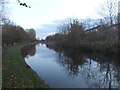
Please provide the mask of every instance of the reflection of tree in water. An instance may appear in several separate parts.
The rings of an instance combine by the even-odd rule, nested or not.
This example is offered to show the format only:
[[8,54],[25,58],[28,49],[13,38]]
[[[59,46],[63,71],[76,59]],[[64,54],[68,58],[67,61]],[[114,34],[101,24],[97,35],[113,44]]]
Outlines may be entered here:
[[62,51],[62,49],[54,46],[52,45],[46,44],[46,47],[50,49],[52,49],[57,52],[61,53]]
[[[93,87],[97,86],[98,87],[103,87],[107,88],[105,87],[109,88],[116,87],[120,87],[119,84],[120,86],[120,77],[119,79],[120,75],[120,71],[117,70],[120,70],[120,62],[117,55],[115,56],[110,57],[112,56],[106,56],[98,54],[87,54],[88,59],[89,58],[92,58],[92,60],[97,61],[99,64],[99,69],[100,70],[96,71],[96,74],[95,73],[94,71],[92,71],[94,74],[91,75],[95,75],[93,77],[96,77],[95,80],[96,83],[95,85],[95,83],[91,85],[93,85]],[[97,74],[99,77],[98,78],[95,76],[97,76]],[[100,75],[99,75],[98,75],[98,72],[100,73]]]
[[36,52],[36,44],[30,44],[32,45],[25,46],[25,47],[21,49],[21,54],[23,58],[25,58],[29,56],[34,56]]
[[[78,64],[74,62],[73,61],[70,57],[64,57],[63,55],[59,55],[58,57],[59,59],[57,61],[59,65],[60,63],[60,65],[65,67],[66,71],[68,71],[70,76],[75,75],[77,76],[79,72]],[[62,54],[62,53],[61,52],[61,54]]]
[[82,55],[80,55],[82,54],[77,51],[73,49],[69,49],[63,50],[57,47],[52,46],[48,45],[46,45],[47,48],[52,49],[54,49],[57,53],[58,51],[58,60],[57,61],[59,65],[60,63],[60,65],[65,67],[66,71],[70,72],[68,74],[71,76],[75,75],[76,77],[78,75],[79,71],[79,65],[81,65],[85,62]]
[[[111,88],[115,87],[113,88],[119,87],[120,83],[120,81],[119,83],[120,79],[115,76],[118,75],[116,76],[120,75],[120,73],[117,71],[115,70],[118,70],[118,67],[120,68],[119,66],[115,66],[116,65],[111,62],[103,62],[105,63],[101,62],[103,63],[99,62],[96,62],[96,60],[92,58],[93,59],[87,58],[89,59],[88,62],[87,62],[83,65],[86,65],[82,67],[85,69],[81,69],[83,70],[79,72],[83,72],[83,73],[85,76],[87,81],[85,82],[88,83],[89,83],[89,87],[104,88]],[[85,66],[86,68],[86,69],[84,68]],[[101,59],[96,59],[99,60]]]
[[[66,63],[66,67],[67,65],[66,69],[69,71],[69,75],[76,75],[77,76],[79,72],[79,65],[81,65],[85,62],[83,57],[81,53],[75,50],[70,49],[66,49],[68,50],[63,51],[63,53],[66,58],[62,59],[64,60],[62,64]],[[60,60],[60,59],[59,58],[59,60]]]
[[106,56],[94,53],[85,53],[78,51],[80,50],[68,49],[60,50],[60,49],[48,46],[47,46],[48,48],[53,49],[57,52],[59,53],[58,56],[58,61],[57,59],[58,64],[59,64],[64,67],[65,71],[69,74],[67,75],[79,77],[79,74],[84,76],[82,77],[84,77],[86,81],[86,85],[88,85],[88,87],[105,88],[107,88],[120,87],[120,65],[118,57],[114,56],[110,57],[111,56]]
[[100,83],[97,83],[99,87],[105,87],[109,88],[116,87],[120,87],[120,62],[117,55],[115,57],[115,55],[111,57],[112,56],[107,56],[109,57],[105,56],[96,54],[97,55],[91,55],[92,59],[94,60],[96,58],[95,62],[96,61],[98,61],[100,64],[99,69],[100,67],[99,72],[100,72],[102,76],[101,77],[103,78],[98,78],[97,80],[99,81],[96,81]]

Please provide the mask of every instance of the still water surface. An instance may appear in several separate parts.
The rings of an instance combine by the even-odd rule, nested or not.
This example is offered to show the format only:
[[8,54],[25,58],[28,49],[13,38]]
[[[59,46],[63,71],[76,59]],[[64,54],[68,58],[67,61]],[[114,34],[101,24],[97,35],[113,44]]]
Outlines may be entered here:
[[72,50],[74,49],[66,50],[62,50],[52,47],[48,45],[36,44],[38,45],[30,45],[26,47],[24,47],[21,51],[23,58],[25,58],[25,62],[44,80],[50,87],[55,88],[97,88],[120,88],[120,64],[118,64],[118,58],[113,56],[110,57],[97,54],[90,53],[88,54],[81,52],[78,50]]

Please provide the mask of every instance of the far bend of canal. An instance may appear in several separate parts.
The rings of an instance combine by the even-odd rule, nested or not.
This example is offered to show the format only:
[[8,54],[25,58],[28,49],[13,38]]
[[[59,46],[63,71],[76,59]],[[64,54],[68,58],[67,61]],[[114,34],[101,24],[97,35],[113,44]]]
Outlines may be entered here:
[[71,49],[69,50],[62,50],[52,47],[48,45],[43,44],[38,44],[36,45],[30,45],[25,47],[21,49],[21,53],[27,64],[44,80],[50,87],[55,88],[120,88],[120,62],[117,57],[113,55],[109,56],[105,56],[95,53],[85,53],[81,52],[78,50]]

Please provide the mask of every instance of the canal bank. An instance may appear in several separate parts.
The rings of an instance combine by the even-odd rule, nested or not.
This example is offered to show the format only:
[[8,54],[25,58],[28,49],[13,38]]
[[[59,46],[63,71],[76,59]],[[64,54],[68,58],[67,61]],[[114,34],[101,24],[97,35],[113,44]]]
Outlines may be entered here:
[[2,60],[2,73],[3,71],[2,76],[3,76],[2,79],[3,79],[2,86],[4,88],[47,88],[50,87],[46,84],[45,83],[37,74],[37,73],[33,71],[30,67],[28,67],[24,60],[24,58],[22,58],[20,50],[25,46],[29,44],[22,44],[20,45],[15,45],[10,47],[5,50],[4,56]]

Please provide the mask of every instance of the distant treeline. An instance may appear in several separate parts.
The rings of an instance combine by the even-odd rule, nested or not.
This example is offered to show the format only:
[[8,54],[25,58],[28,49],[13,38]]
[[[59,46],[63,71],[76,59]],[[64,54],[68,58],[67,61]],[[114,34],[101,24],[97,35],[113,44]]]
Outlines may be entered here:
[[8,21],[3,24],[2,27],[2,42],[3,46],[6,45],[12,45],[16,43],[31,42],[35,41],[36,39],[36,34],[34,29],[29,29],[26,31],[20,26],[16,25],[8,20]]
[[65,48],[77,48],[89,51],[95,51],[105,53],[118,53],[118,51],[120,43],[118,39],[118,33],[119,29],[118,26],[120,26],[120,24],[110,25],[111,26],[107,25],[98,25],[97,27],[87,30],[85,30],[84,24],[79,22],[79,21],[75,19],[75,20],[70,21],[70,22],[59,27],[59,32],[53,35],[47,36],[46,38],[46,42],[54,43],[52,45],[54,44],[55,46]]

